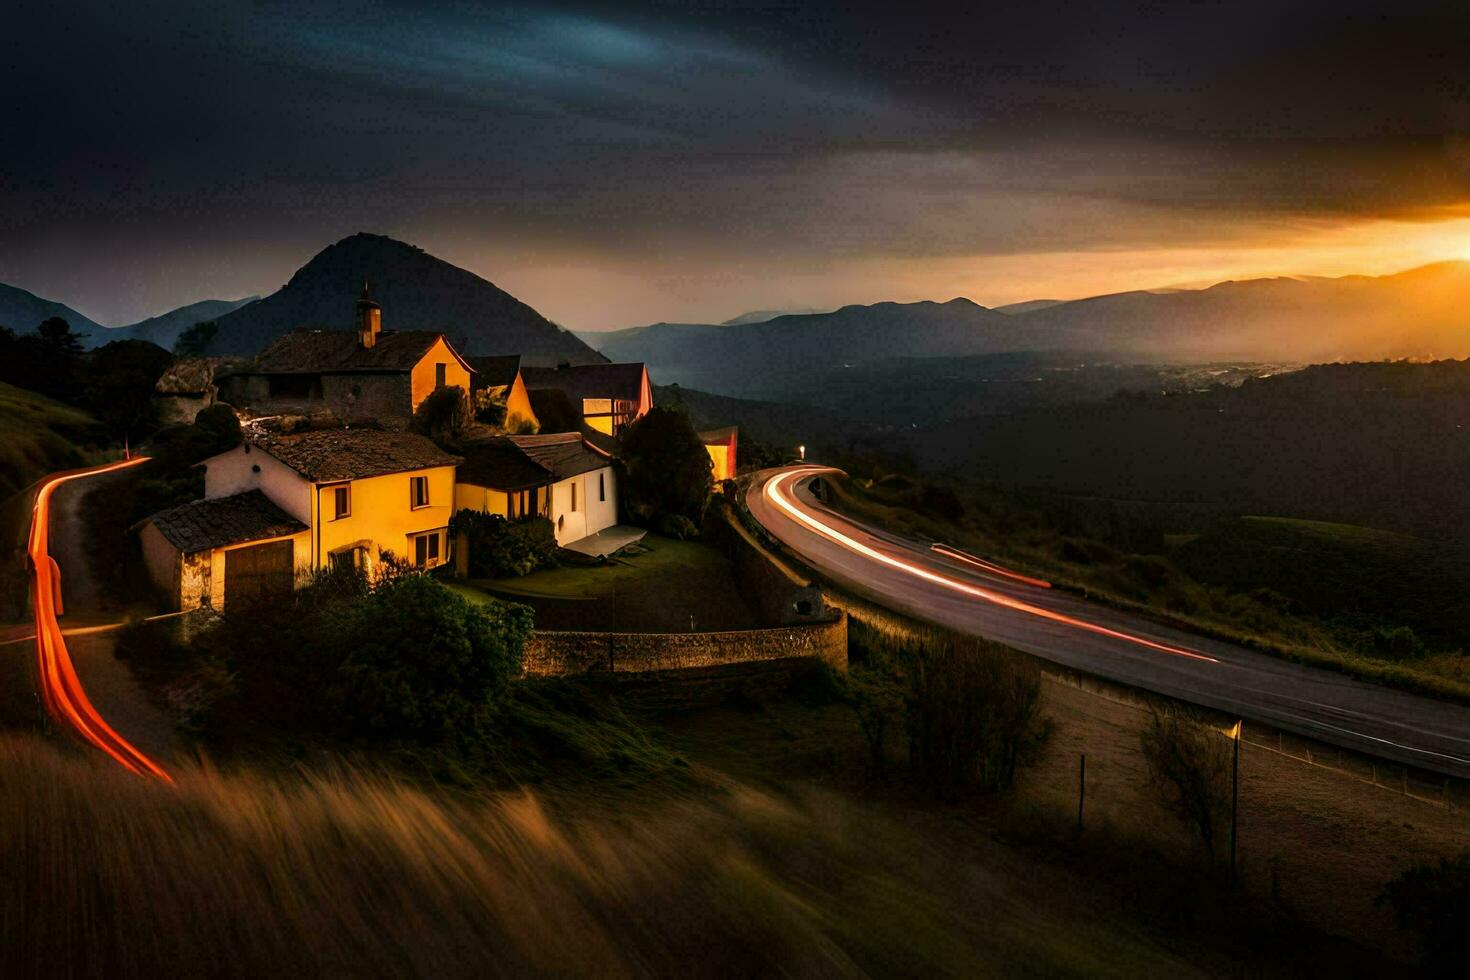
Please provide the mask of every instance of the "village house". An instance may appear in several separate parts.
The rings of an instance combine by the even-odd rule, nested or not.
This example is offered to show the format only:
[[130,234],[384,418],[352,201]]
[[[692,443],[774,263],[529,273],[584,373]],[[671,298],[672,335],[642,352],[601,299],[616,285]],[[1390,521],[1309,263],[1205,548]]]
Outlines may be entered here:
[[465,445],[463,461],[458,473],[454,506],[513,519],[537,515],[547,517],[553,524],[558,545],[576,548],[577,543],[617,524],[617,486],[611,458],[588,443],[578,432],[522,436],[492,436]]
[[487,398],[503,405],[506,414],[500,426],[505,430],[514,433],[534,433],[541,427],[521,372],[521,355],[516,355],[471,357],[467,359],[474,373],[472,381],[472,395],[477,406],[481,399]]
[[575,415],[566,428],[578,428],[584,423],[589,429],[615,438],[625,426],[648,412],[653,407],[652,386],[645,365],[641,363],[604,364],[578,365],[563,364],[553,368],[522,367],[521,373],[533,404],[546,429],[550,427],[550,418],[564,413],[567,406]]
[[427,439],[411,433],[358,428],[256,436],[205,461],[205,498],[149,517],[141,530],[146,563],[155,582],[184,610],[207,604],[221,609],[233,599],[286,592],[316,571],[347,562],[370,572],[390,555],[427,569],[449,560],[448,522],[454,508],[456,458]]
[[382,331],[380,308],[369,296],[367,286],[357,304],[357,330],[295,330],[280,337],[249,362],[219,376],[220,400],[258,412],[309,412],[326,409],[348,420],[407,418],[437,387],[458,386],[468,394],[472,389],[472,368],[441,333],[430,331]]

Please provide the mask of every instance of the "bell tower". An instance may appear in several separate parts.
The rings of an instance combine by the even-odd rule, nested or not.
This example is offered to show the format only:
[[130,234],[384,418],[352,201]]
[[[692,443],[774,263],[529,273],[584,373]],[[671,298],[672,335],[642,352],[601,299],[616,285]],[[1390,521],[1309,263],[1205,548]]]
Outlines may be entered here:
[[366,350],[374,347],[381,328],[381,309],[371,298],[368,284],[365,280],[361,298],[357,301],[357,328],[360,346]]

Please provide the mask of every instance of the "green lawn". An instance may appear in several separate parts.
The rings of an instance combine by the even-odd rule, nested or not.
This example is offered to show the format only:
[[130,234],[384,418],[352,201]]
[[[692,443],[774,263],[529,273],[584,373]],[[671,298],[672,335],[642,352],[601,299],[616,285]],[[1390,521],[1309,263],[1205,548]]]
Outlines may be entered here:
[[565,565],[518,578],[472,580],[450,586],[471,599],[482,599],[488,594],[529,604],[537,611],[537,627],[551,629],[603,629],[636,632],[670,632],[745,629],[758,625],[740,593],[731,563],[720,551],[703,542],[681,541],[650,534],[641,543],[646,552],[619,558],[598,566]]

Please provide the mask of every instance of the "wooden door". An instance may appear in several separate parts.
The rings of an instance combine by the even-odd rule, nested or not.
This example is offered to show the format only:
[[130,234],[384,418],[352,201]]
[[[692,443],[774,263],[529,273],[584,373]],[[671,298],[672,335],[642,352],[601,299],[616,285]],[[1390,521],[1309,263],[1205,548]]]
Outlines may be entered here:
[[237,602],[248,602],[255,599],[290,593],[294,583],[293,542],[286,540],[239,548],[226,552],[224,601],[226,609]]

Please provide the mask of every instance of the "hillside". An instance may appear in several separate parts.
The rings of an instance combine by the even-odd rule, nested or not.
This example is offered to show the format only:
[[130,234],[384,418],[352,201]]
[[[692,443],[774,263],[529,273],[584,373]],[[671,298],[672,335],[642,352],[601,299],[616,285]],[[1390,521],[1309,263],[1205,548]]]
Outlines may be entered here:
[[253,296],[238,300],[205,300],[189,304],[163,314],[122,327],[106,328],[88,338],[89,345],[94,346],[116,340],[129,339],[148,341],[166,349],[171,349],[180,333],[200,322],[215,320],[258,299]]
[[106,328],[64,304],[40,297],[20,288],[0,283],[0,325],[19,333],[33,332],[39,324],[50,317],[57,316],[64,318],[76,332],[88,334],[87,344],[94,343],[93,337],[105,332]]
[[767,321],[734,325],[660,324],[613,333],[602,342],[599,350],[613,361],[645,361],[657,382],[682,384],[717,393],[760,397],[784,393],[814,372],[854,363],[904,356],[918,357],[994,353],[1021,348],[1018,318],[1001,315],[962,298],[945,303],[881,303],[870,306],[848,306],[831,313],[783,315]]
[[434,257],[411,245],[382,236],[359,233],[329,246],[300,268],[279,291],[217,319],[219,330],[206,352],[212,355],[250,355],[281,335],[295,328],[354,329],[353,311],[366,279],[371,285],[373,298],[382,306],[384,330],[441,330],[461,352],[469,355],[520,353],[532,363],[601,363],[602,358],[573,334],[557,326],[530,307],[480,277]]
[[960,471],[969,479],[1012,490],[1043,491],[1080,500],[1109,500],[1136,512],[1167,513],[1176,530],[1199,529],[1216,515],[1261,513],[1463,538],[1470,445],[1463,427],[1470,423],[1470,361],[1320,365],[1239,385],[1175,395],[1129,395],[1089,404],[1044,406],[1011,414],[973,418],[916,432],[902,442],[927,466]]

